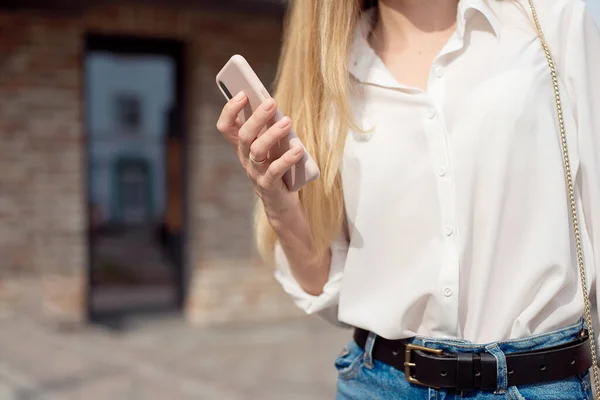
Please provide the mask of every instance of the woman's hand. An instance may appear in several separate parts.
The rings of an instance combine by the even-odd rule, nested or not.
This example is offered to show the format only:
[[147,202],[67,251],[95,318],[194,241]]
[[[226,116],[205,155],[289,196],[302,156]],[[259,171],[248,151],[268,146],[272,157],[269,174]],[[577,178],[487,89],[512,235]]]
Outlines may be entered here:
[[303,157],[303,148],[299,145],[291,145],[289,150],[277,159],[271,159],[269,150],[281,139],[285,137],[291,128],[291,120],[285,117],[262,133],[277,112],[275,102],[271,99],[265,101],[243,125],[238,116],[247,104],[248,100],[244,93],[239,93],[225,105],[217,124],[217,128],[234,147],[240,161],[254,185],[257,193],[263,204],[266,215],[278,238],[280,244],[289,262],[294,275],[304,290],[314,295],[319,295],[328,279],[331,253],[327,252],[319,257],[314,253],[308,221],[299,200],[298,194],[290,192],[282,180],[283,174]]
[[282,179],[283,175],[296,163],[302,159],[304,149],[298,145],[291,145],[289,150],[277,159],[270,159],[270,150],[280,139],[285,138],[291,128],[291,119],[285,117],[270,127],[262,135],[261,133],[273,118],[276,112],[276,105],[273,99],[266,99],[243,125],[238,116],[248,103],[247,96],[241,91],[224,106],[216,127],[234,147],[241,163],[255,187],[256,192],[263,203],[268,218],[272,221],[284,220],[288,214],[294,214],[298,211],[299,201],[297,193],[293,193],[288,190]]

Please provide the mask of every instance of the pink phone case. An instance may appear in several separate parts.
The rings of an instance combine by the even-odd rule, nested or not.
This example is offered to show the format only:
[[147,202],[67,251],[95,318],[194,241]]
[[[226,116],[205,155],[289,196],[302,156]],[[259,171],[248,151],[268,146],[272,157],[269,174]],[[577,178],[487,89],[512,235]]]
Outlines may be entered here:
[[[217,85],[227,100],[242,90],[249,98],[249,104],[239,116],[244,123],[262,103],[266,99],[271,97],[258,77],[242,55],[233,55],[217,75],[216,79]],[[319,178],[320,171],[316,163],[305,149],[303,158],[284,174],[283,180],[289,191],[296,192],[308,183]],[[271,149],[270,156],[274,159],[281,157],[290,147],[292,142],[305,146],[291,129],[286,138],[281,140]],[[276,115],[269,125],[270,126],[284,117],[277,109]]]

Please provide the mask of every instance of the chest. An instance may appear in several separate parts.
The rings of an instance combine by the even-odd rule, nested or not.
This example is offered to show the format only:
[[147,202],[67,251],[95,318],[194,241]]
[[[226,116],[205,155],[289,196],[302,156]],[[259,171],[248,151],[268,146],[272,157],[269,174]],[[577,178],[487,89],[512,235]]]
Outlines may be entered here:
[[428,83],[431,68],[435,60],[445,46],[453,32],[444,32],[424,35],[396,46],[392,46],[388,49],[380,48],[374,45],[374,49],[383,63],[391,74],[396,80],[404,85],[426,91]]
[[[427,82],[428,91],[415,91],[393,83],[391,79],[388,87],[382,79],[376,84],[357,82],[351,102],[358,124],[368,133],[350,132],[347,139],[342,172],[348,209],[352,211],[363,191],[374,193],[384,186],[394,200],[414,198],[416,204],[436,193],[455,193],[468,197],[470,192],[485,193],[493,185],[521,185],[517,193],[549,176],[562,179],[561,153],[556,108],[548,65],[538,43],[530,41],[515,41],[505,48],[488,39],[489,47],[479,45],[451,60],[434,57]],[[577,134],[569,99],[564,95],[563,103],[571,160],[577,165]],[[443,68],[443,74],[436,74],[437,68]]]

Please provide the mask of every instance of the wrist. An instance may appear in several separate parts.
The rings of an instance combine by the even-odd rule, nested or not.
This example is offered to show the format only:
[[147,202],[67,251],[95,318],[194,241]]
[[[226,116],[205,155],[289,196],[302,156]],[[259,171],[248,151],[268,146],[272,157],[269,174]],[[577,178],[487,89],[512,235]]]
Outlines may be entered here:
[[283,209],[274,210],[267,207],[265,207],[265,212],[269,223],[275,232],[277,234],[291,227],[306,223],[306,217],[300,201],[298,201],[293,204]]

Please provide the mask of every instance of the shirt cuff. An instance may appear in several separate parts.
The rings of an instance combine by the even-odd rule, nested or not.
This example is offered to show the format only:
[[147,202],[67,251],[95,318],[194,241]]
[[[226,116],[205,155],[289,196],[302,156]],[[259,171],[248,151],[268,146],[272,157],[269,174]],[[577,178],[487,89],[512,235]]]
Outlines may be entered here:
[[288,261],[281,246],[277,243],[275,247],[275,258],[276,264],[275,277],[282,286],[285,292],[291,296],[296,306],[308,314],[318,314],[326,320],[336,325],[340,325],[337,316],[337,309],[343,274],[348,248],[347,244],[335,241],[331,247],[331,262],[328,280],[324,286],[322,294],[315,296],[308,293],[302,288],[292,274]]

